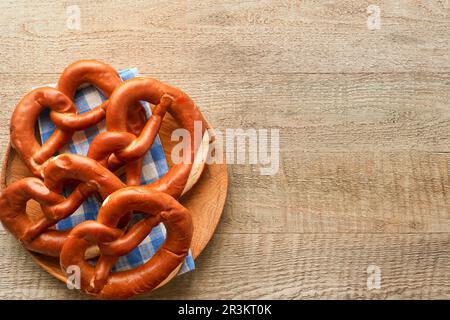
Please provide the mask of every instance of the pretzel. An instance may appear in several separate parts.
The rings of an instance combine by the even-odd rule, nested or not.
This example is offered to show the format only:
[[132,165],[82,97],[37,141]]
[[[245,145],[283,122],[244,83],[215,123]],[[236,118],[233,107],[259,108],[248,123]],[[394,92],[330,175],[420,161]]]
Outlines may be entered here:
[[[161,125],[161,121],[164,116],[168,106],[172,103],[172,99],[168,96],[163,96],[161,101],[154,109],[150,118],[145,125],[138,137],[127,131],[119,132],[107,131],[98,135],[91,143],[87,156],[95,159],[112,170],[116,169],[125,163],[125,168],[127,176],[127,185],[139,185],[141,173],[142,161],[140,161],[151,146]],[[112,161],[108,161],[111,155],[122,150],[128,149],[133,146],[134,156],[126,159],[121,158],[120,160]]]
[[[190,212],[169,195],[156,190],[150,190],[144,187],[128,187],[115,192],[105,199],[97,217],[97,221],[86,221],[73,228],[62,248],[60,260],[62,269],[66,272],[68,267],[76,265],[80,268],[81,284],[81,289],[86,292],[104,298],[125,298],[151,290],[156,287],[172,273],[181,264],[188,253],[193,231],[193,227]],[[151,259],[141,266],[134,269],[111,274],[111,269],[119,257],[128,253],[132,250],[148,235],[152,228],[162,221],[167,230],[167,239]],[[125,233],[117,227],[118,223],[123,216],[134,210],[145,213],[145,218],[132,227]],[[92,244],[98,244],[101,254],[95,267],[88,263],[85,259],[85,251]]]
[[[193,230],[190,212],[175,200],[185,193],[197,182],[203,169],[210,139],[208,125],[193,101],[181,90],[151,78],[136,78],[122,82],[114,69],[108,65],[94,60],[77,61],[65,69],[59,80],[56,88],[46,87],[33,90],[18,103],[11,120],[11,143],[27,166],[36,177],[25,178],[13,183],[0,193],[0,221],[28,250],[59,258],[63,272],[72,265],[78,265],[81,269],[81,290],[105,298],[126,298],[155,288],[178,268],[189,251]],[[173,116],[180,126],[189,132],[191,150],[183,158],[188,161],[174,164],[161,179],[139,188],[143,158],[151,147],[167,112]],[[126,255],[139,245],[160,221],[165,224],[168,234],[166,240],[162,246],[150,260],[140,267],[123,272],[111,273],[112,268],[120,256]],[[107,131],[97,136],[91,144],[87,156],[64,154],[53,157],[57,150],[67,143],[76,130],[84,130],[105,118]],[[103,202],[96,221],[86,221],[67,231],[59,231],[51,229],[57,222],[73,213],[87,197],[96,194]],[[78,87],[85,83],[93,84],[110,98],[88,112],[79,115],[72,100]],[[41,146],[34,136],[35,123],[42,110],[47,107],[51,109],[50,116],[56,127],[50,138]],[[41,204],[42,214],[34,218],[27,216],[27,202],[33,199]],[[96,244],[100,254],[95,268],[86,261],[86,250]],[[146,217],[126,230],[133,211],[143,212]],[[144,99],[155,106],[149,119],[145,120],[145,111],[140,103]],[[65,184],[72,181],[78,183],[67,198],[60,194]],[[127,186],[113,172],[124,165],[127,178]],[[196,142],[196,122],[200,123],[201,145]]]
[[48,107],[61,113],[76,112],[76,107],[68,97],[56,89],[45,87],[31,91],[23,98],[16,107],[11,118],[10,129],[10,134],[11,144],[18,153],[24,163],[35,176],[41,177],[42,164],[52,156],[55,152],[66,144],[73,135],[73,131],[64,130],[57,127],[48,140],[41,147],[36,139],[34,130],[37,119],[42,110]]
[[[99,122],[105,117],[106,109],[109,104],[108,100],[90,111],[82,114],[77,114],[72,99],[77,88],[84,83],[90,83],[102,90],[105,95],[110,96],[114,89],[118,87],[122,82],[116,71],[110,66],[101,62],[93,60],[83,60],[74,63],[66,68],[60,78],[56,89],[48,87],[39,88],[32,91],[23,98],[16,107],[11,118],[10,129],[11,144],[17,151],[22,160],[35,176],[40,177],[43,164],[69,141],[75,131],[85,129]],[[34,129],[39,115],[46,107],[51,109],[51,120],[56,124],[56,129],[47,141],[42,146],[36,141]],[[139,133],[145,123],[145,110],[137,101],[125,116],[128,130],[135,134]]]
[[[152,144],[160,128],[162,119],[166,111],[172,115],[182,128],[186,129],[190,133],[192,149],[187,157],[188,161],[176,164],[160,179],[148,185],[147,187],[161,191],[177,198],[189,190],[198,179],[203,168],[207,150],[206,146],[209,142],[208,125],[193,101],[183,92],[179,89],[163,83],[155,79],[142,77],[128,80],[122,83],[113,93],[110,98],[110,103],[106,116],[107,131],[95,137],[91,145],[88,156],[95,158],[103,158],[112,153],[108,163],[113,167],[120,163],[134,161],[144,156]],[[151,116],[139,136],[133,138],[127,131],[126,124],[126,116],[129,108],[142,99],[156,105]],[[202,153],[198,152],[199,148],[195,149],[196,142],[194,129],[196,121],[202,124],[201,128],[202,140]],[[98,155],[99,151],[102,145],[109,145],[109,153]]]
[[[4,226],[11,233],[29,250],[50,256],[59,256],[63,244],[67,237],[68,231],[46,230],[71,214],[79,207],[86,197],[94,192],[99,192],[100,196],[105,198],[113,192],[124,187],[123,182],[107,169],[94,160],[77,155],[67,154],[62,154],[48,161],[43,171],[44,182],[37,178],[24,178],[13,183],[0,193],[0,218]],[[35,200],[41,204],[43,214],[32,221],[26,213],[26,204],[31,199]],[[83,182],[66,198],[59,194],[63,183],[69,179],[74,179]]]
[[[82,85],[87,83],[92,84],[102,91],[108,98],[112,93],[122,82],[116,70],[109,65],[96,60],[80,60],[69,65],[63,72],[58,82],[57,86],[58,90],[67,96],[72,99],[77,89]],[[82,114],[70,113],[59,113],[53,110],[50,114],[51,119],[57,127],[69,130],[83,130],[101,121],[105,116],[107,107],[109,104],[109,100],[105,100],[102,104],[91,110]],[[145,122],[145,111],[138,101],[130,110],[126,117],[127,121],[127,126],[131,132],[138,134]]]

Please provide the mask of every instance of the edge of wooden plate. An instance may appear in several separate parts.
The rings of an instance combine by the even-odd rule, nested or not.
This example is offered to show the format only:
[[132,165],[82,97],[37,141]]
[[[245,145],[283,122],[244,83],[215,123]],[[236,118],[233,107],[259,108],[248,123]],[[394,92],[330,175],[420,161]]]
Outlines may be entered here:
[[[194,231],[191,246],[192,255],[195,260],[204,249],[212,237],[221,217],[226,198],[228,185],[228,174],[226,164],[206,164],[198,181],[190,190],[179,199],[179,202],[191,211],[194,227]],[[25,176],[32,176],[9,143],[4,156],[0,176],[0,187],[3,189],[13,182]],[[57,258],[42,255],[27,250],[36,264],[53,276],[64,283],[66,282],[66,277],[60,269],[59,262]],[[176,121],[168,114],[166,114],[160,130],[159,134],[169,166],[173,165],[171,161],[170,153],[173,147],[177,142],[171,141],[171,134],[173,130],[177,128]],[[38,203],[32,203],[27,207],[27,211],[31,216],[41,213]],[[156,289],[161,287],[174,278],[181,266],[172,272]]]

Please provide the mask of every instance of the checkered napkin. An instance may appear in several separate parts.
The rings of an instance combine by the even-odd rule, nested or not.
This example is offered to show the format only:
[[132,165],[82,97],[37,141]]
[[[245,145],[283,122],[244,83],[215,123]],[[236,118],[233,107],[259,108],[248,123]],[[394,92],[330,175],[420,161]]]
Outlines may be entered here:
[[[166,236],[166,229],[161,222],[145,239],[142,243],[126,256],[120,257],[113,270],[118,271],[127,270],[133,268],[142,264],[149,260],[163,243]],[[142,170],[141,184],[147,184],[162,177],[168,171],[168,167],[159,136],[157,135],[151,148],[144,157],[144,162]],[[60,150],[60,153],[67,153],[80,154],[86,156],[90,144],[96,135],[106,130],[104,120],[98,124],[83,131],[77,131],[67,145]],[[86,220],[95,220],[99,209],[101,205],[94,197],[89,197],[72,215],[59,222],[55,227],[59,230],[66,230]],[[74,97],[74,101],[79,113],[86,112],[99,105],[102,101],[107,100],[105,96],[93,86],[87,86],[79,89]],[[49,138],[55,129],[55,126],[50,119],[50,110],[46,109],[40,116],[38,120],[41,139],[44,143]],[[190,251],[178,274],[193,270],[196,267]],[[136,68],[119,71],[119,74],[123,81],[138,76],[138,72]],[[143,102],[148,118],[151,113],[151,110],[147,102]],[[134,214],[135,218],[132,223],[143,217]],[[70,190],[64,190],[65,197],[70,194]]]

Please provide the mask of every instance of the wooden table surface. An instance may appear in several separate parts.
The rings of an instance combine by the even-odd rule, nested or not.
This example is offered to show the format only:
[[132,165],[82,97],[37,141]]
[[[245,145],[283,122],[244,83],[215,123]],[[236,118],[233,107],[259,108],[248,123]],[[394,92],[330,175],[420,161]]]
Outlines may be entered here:
[[[449,171],[450,147],[450,1],[355,1],[241,1],[237,0],[219,1],[192,0],[171,2],[161,1],[25,1],[7,0],[0,3],[0,88],[0,149],[3,157],[9,138],[9,118],[16,103],[34,85],[52,83],[67,64],[78,59],[95,58],[109,63],[117,68],[138,67],[142,73],[180,87],[192,96],[213,125],[220,129],[231,128],[280,129],[280,170],[275,176],[261,176],[257,165],[229,165],[229,193],[224,213],[216,234],[196,263],[196,270],[180,277],[145,298],[175,299],[270,298],[302,299],[357,298],[378,299],[403,298],[450,298],[450,186]],[[67,288],[34,264],[29,256],[5,230],[0,235],[0,299],[76,299],[87,297]],[[74,30],[71,21],[72,4],[80,11],[80,30]],[[373,28],[373,10],[367,10],[370,4],[380,9],[381,28]]]

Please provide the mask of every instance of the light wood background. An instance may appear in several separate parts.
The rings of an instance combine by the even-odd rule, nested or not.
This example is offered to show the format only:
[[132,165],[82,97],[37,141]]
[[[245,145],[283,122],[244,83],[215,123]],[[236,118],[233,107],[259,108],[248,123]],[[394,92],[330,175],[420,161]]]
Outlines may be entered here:
[[[3,156],[8,140],[8,122],[15,104],[34,85],[54,82],[67,63],[78,59],[93,58],[103,60],[117,68],[138,67],[141,72],[180,87],[190,94],[216,128],[280,128],[280,171],[274,176],[261,176],[257,165],[229,165],[230,184],[226,207],[216,234],[197,262],[197,269],[144,298],[178,299],[217,298],[283,298],[292,299],[327,298],[408,299],[450,298],[450,188],[449,171],[450,147],[450,1],[351,1],[241,1],[237,0],[219,1],[192,0],[171,2],[161,1],[4,1],[0,2],[0,149]],[[4,231],[0,231],[0,299],[77,299],[86,297],[65,287],[35,265],[23,249]],[[81,31],[66,28],[66,7],[78,4],[81,14]],[[369,30],[367,26],[367,6],[377,4],[381,11],[381,30]],[[373,263],[381,270],[381,289],[368,290],[367,269]]]

